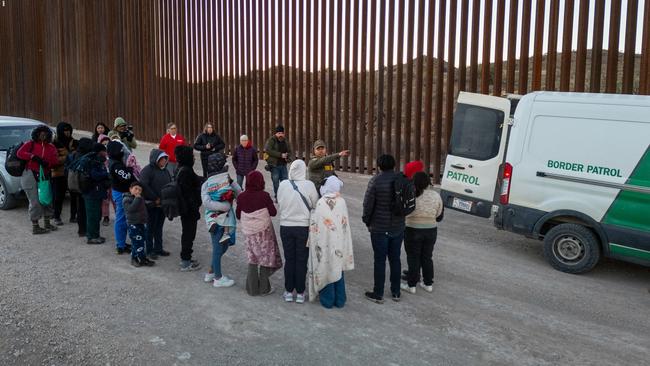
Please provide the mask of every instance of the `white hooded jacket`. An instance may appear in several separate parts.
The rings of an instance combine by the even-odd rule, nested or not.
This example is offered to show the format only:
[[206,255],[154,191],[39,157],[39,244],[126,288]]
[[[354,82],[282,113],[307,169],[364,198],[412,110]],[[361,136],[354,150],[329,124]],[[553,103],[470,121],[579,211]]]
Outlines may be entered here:
[[[278,189],[277,197],[280,215],[280,226],[292,226],[309,227],[310,221],[311,209],[315,208],[319,198],[314,183],[306,179],[306,166],[303,160],[295,160],[291,165],[288,175],[289,179],[281,182]],[[308,209],[299,194],[292,186],[291,181],[294,181],[298,189],[306,199],[310,209]]]

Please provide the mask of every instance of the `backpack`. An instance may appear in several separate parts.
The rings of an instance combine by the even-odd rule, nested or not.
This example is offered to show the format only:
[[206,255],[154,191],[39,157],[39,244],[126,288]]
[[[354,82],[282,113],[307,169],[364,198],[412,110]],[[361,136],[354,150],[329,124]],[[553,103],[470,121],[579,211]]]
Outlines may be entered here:
[[17,152],[21,147],[25,143],[21,142],[14,145],[9,148],[6,155],[5,168],[9,175],[16,177],[21,177],[26,167],[27,161],[18,158]]
[[68,188],[71,193],[83,193],[89,190],[90,186],[90,176],[87,167],[88,158],[84,160],[85,156],[83,156],[70,163],[68,170],[68,176],[67,180],[68,184]]
[[393,183],[394,194],[391,212],[397,216],[407,216],[415,210],[416,204],[416,197],[415,188],[412,182],[404,175],[400,173]]
[[161,207],[165,216],[171,221],[174,218],[180,216],[180,201],[179,199],[180,195],[178,183],[174,179],[172,181],[164,185],[161,190]]

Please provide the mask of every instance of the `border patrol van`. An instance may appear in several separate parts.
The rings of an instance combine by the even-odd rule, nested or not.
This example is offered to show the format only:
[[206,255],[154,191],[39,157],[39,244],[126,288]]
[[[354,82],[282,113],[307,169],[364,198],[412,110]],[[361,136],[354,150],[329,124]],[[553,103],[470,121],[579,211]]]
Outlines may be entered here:
[[547,92],[536,92],[517,98],[506,98],[461,92],[454,115],[452,132],[441,185],[441,193],[446,207],[483,217],[494,217],[495,227],[544,241],[544,256],[555,269],[570,273],[583,273],[593,268],[603,256],[650,266],[650,96]]

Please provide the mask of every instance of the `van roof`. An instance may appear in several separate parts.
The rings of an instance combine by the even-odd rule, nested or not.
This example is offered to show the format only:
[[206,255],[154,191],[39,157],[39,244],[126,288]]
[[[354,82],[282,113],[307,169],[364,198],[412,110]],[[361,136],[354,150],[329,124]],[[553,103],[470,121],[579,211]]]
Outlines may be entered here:
[[646,107],[650,107],[650,96],[622,94],[587,93],[565,92],[539,91],[528,94],[527,96],[533,95],[535,101],[543,102],[584,103],[590,104],[621,105],[625,105]]

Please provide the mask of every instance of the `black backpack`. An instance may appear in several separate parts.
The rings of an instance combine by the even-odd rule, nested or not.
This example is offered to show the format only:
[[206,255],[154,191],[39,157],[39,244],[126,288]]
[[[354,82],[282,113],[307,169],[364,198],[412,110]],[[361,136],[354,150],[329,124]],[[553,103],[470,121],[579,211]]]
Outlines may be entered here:
[[392,213],[397,216],[407,216],[415,210],[416,204],[416,197],[415,188],[412,182],[407,177],[400,173],[393,183],[393,187],[394,193],[392,205]]
[[16,177],[21,177],[26,167],[27,161],[18,158],[17,152],[21,147],[25,143],[21,142],[14,145],[9,148],[6,155],[5,168],[9,175]]
[[180,216],[180,203],[179,197],[180,197],[178,184],[174,179],[172,181],[164,185],[161,190],[161,207],[165,216],[171,221],[174,218]]
[[68,188],[71,193],[85,193],[89,191],[91,187],[91,182],[90,175],[88,169],[90,164],[86,156],[79,157],[69,165],[68,172],[67,183],[68,181]]

